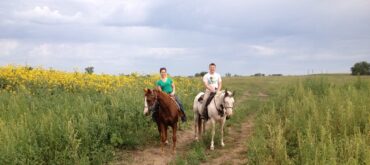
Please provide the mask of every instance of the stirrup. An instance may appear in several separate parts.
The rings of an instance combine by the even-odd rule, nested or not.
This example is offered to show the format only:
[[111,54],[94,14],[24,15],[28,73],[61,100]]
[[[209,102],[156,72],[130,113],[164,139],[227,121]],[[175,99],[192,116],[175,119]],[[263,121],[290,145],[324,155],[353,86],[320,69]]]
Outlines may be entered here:
[[200,114],[200,118],[204,120],[208,120],[209,118],[210,117],[206,114]]

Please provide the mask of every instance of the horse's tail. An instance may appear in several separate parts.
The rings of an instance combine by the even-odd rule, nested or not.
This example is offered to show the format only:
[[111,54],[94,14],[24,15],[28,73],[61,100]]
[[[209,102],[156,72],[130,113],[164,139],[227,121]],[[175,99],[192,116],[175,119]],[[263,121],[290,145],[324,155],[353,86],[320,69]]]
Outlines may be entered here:
[[200,116],[200,114],[195,114],[198,116],[197,119],[197,123],[198,129],[197,127],[198,131],[198,132],[202,132],[202,120]]
[[198,113],[199,115],[200,112],[198,108],[199,106],[198,105],[200,104],[199,99],[203,94],[204,96],[204,92],[201,92],[197,94],[194,100],[193,105],[193,109],[194,113]]
[[200,104],[199,99],[203,94],[204,96],[204,92],[199,92],[201,93],[198,93],[194,99],[193,106],[194,117],[195,121],[194,120],[196,127],[194,128],[197,133],[197,130],[199,134],[200,134],[202,130],[201,131],[202,127],[202,120],[200,116],[200,112],[201,113],[199,108],[201,107],[201,102]]

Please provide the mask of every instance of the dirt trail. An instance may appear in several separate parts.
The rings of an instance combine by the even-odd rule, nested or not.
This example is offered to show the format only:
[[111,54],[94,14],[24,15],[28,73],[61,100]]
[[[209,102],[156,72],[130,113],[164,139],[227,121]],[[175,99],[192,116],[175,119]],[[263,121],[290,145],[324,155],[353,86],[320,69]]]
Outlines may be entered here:
[[208,159],[206,163],[202,163],[206,165],[208,164],[212,165],[229,164],[246,164],[247,162],[247,148],[246,143],[249,137],[251,136],[252,132],[254,117],[256,116],[252,115],[252,116],[248,117],[246,121],[241,124],[240,128],[233,128],[229,127],[228,130],[228,135],[224,137],[225,144],[225,148],[218,148],[214,150],[216,151],[209,151],[212,152],[218,152],[217,154],[218,156],[214,158]]
[[[169,144],[165,146],[164,152],[162,155],[161,151],[160,144],[157,144],[148,148],[146,148],[142,150],[131,151],[127,151],[123,153],[118,153],[120,154],[116,157],[123,157],[127,158],[128,157],[132,159],[127,162],[123,160],[116,160],[115,162],[109,163],[113,165],[124,164],[129,164],[136,165],[134,164],[147,165],[158,165],[169,164],[176,156],[176,154],[172,154],[172,131],[167,132],[169,136],[168,138]],[[194,138],[194,133],[192,127],[182,131],[178,131],[177,138],[177,145],[176,150],[177,154],[182,154],[180,153],[185,152],[186,146],[193,142]],[[191,120],[188,122],[192,122]]]
[[[220,156],[207,160],[206,164],[246,164],[247,161],[246,156],[246,145],[245,143],[250,136],[253,128],[254,114],[246,119],[242,124],[241,122],[241,127],[233,128],[231,127],[227,128],[229,133],[224,138],[226,144],[225,148],[216,149],[215,151],[208,151],[211,152],[218,152]],[[146,148],[142,150],[128,151],[123,151],[119,153],[115,157],[128,159],[130,157],[129,161],[125,160],[116,160],[108,164],[114,164],[112,165],[121,164],[127,164],[154,165],[159,165],[168,164],[176,158],[176,154],[172,154],[171,148],[172,144],[172,133],[170,130],[168,140],[169,138],[169,145],[166,146],[163,155],[161,151],[159,144]],[[193,126],[189,128],[178,132],[177,139],[177,155],[181,155],[181,154],[186,152],[190,143],[194,142],[194,137]],[[237,102],[245,101],[251,94],[247,90]],[[192,120],[187,121],[192,123]]]

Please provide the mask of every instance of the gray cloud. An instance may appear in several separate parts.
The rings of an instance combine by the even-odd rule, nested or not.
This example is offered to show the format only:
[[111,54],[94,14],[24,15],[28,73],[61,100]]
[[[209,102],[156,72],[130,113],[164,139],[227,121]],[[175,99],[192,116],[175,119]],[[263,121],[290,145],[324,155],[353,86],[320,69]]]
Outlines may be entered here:
[[145,73],[157,72],[159,66],[167,66],[174,75],[190,75],[203,70],[207,70],[207,64],[211,62],[219,63],[218,68],[221,73],[252,74],[257,72],[293,74],[305,74],[309,70],[314,70],[318,72],[349,72],[349,68],[355,62],[370,59],[370,1],[364,0],[347,1],[343,0],[312,1],[306,0],[300,1],[290,0],[274,1],[270,0],[250,1],[239,0],[229,1],[224,0],[208,1],[183,1],[177,0],[171,1],[159,0],[149,1],[141,0],[113,1],[88,0],[46,1],[48,0],[12,1],[5,0],[0,2],[0,66],[10,63],[19,64],[41,65],[66,70],[85,67],[91,65],[95,66],[97,72],[112,73],[127,73],[136,71]]

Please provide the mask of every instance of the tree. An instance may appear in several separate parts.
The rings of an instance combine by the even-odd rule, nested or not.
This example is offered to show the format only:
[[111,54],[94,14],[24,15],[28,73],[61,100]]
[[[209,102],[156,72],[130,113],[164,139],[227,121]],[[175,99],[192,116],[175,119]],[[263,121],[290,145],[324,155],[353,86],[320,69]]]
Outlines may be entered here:
[[361,61],[363,62],[354,63],[356,64],[352,67],[351,66],[352,75],[370,75],[370,64],[367,62],[365,61]]
[[259,77],[265,76],[265,74],[261,73],[257,73],[255,74],[254,75],[254,76]]
[[204,71],[203,72],[197,73],[196,72],[195,77],[202,77],[206,74],[208,73]]
[[230,73],[226,73],[225,76],[227,77],[231,77],[233,75]]
[[25,66],[25,69],[29,71],[33,70],[33,67],[29,66]]
[[89,74],[93,74],[94,72],[94,67],[90,66],[85,68],[85,73]]

